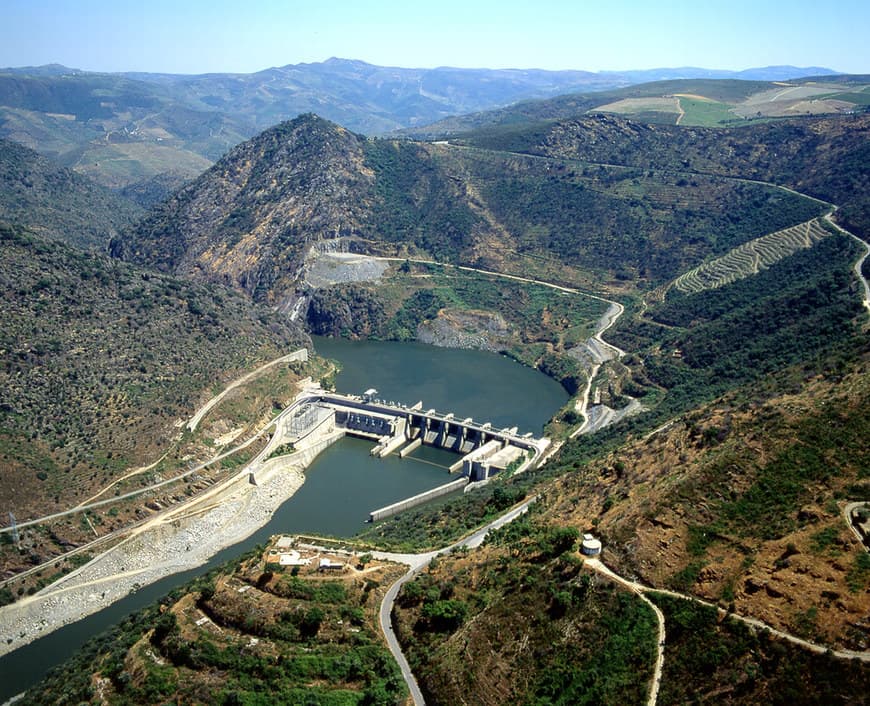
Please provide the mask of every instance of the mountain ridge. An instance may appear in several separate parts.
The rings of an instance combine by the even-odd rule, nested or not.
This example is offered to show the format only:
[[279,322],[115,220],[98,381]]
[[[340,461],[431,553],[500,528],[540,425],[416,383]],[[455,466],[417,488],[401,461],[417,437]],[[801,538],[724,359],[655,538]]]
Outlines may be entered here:
[[[141,72],[89,72],[57,65],[0,69],[0,135],[21,142],[110,187],[138,189],[156,175],[172,171],[182,180],[195,177],[234,145],[275,124],[312,111],[357,133],[378,135],[409,128],[417,130],[452,116],[504,108],[518,102],[564,95],[580,95],[585,109],[602,103],[593,95],[658,77],[676,75],[710,75],[706,69],[654,70],[634,76],[612,73],[531,69],[468,69],[449,67],[414,69],[381,66],[335,57],[326,61],[270,67],[253,73],[172,74]],[[776,79],[804,74],[802,68],[777,68]]]
[[144,215],[144,210],[131,201],[95,183],[86,176],[58,165],[48,158],[16,142],[0,138],[0,220],[19,224],[54,238],[84,247],[105,250],[110,239],[122,229]]

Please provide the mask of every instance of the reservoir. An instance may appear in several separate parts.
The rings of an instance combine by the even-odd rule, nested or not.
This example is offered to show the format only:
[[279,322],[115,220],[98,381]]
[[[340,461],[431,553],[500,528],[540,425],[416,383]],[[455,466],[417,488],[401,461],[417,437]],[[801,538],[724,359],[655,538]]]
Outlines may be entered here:
[[[268,524],[246,539],[217,553],[208,563],[195,570],[175,574],[143,588],[99,612],[58,630],[0,658],[0,703],[28,688],[92,637],[194,577],[229,560],[278,533],[306,533],[351,536],[362,528],[370,511],[450,481],[446,468],[457,456],[444,450],[423,447],[407,459],[370,457],[371,442],[346,437],[323,452],[306,471],[306,480],[300,489],[276,511]],[[340,361],[342,368],[334,383],[338,392],[357,394],[376,387],[380,399],[412,405],[421,400],[424,408],[454,413],[457,418],[473,417],[477,421],[488,421],[498,428],[513,426],[540,436],[543,426],[567,400],[567,393],[553,379],[504,357],[487,352],[437,348],[417,343],[361,342],[316,338],[315,345],[318,354]]]

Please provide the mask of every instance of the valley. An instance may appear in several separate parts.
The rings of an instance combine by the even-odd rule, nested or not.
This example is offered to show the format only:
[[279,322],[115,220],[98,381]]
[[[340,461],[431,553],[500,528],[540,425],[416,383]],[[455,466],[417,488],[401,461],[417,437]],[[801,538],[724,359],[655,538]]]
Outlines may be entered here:
[[[866,114],[778,119],[793,108],[781,103],[738,127],[720,124],[728,105],[818,100],[835,113],[849,94],[859,106],[864,84],[821,82],[823,89],[710,81],[641,87],[593,108],[576,97],[516,108],[534,118],[475,117],[477,129],[430,142],[367,137],[307,113],[240,143],[137,220],[134,209],[69,245],[81,226],[53,215],[53,197],[32,201],[44,215],[2,229],[5,263],[2,436],[1,500],[16,513],[18,540],[3,528],[4,603],[0,616],[10,660],[46,609],[64,623],[156,580],[166,572],[192,568],[242,536],[266,538],[259,526],[300,534],[317,467],[281,454],[254,486],[248,472],[283,443],[275,425],[304,385],[341,380],[340,366],[316,355],[331,344],[308,335],[346,338],[364,360],[366,345],[435,346],[501,354],[562,386],[538,423],[553,442],[542,464],[368,525],[334,524],[342,549],[377,560],[377,587],[350,571],[341,601],[310,592],[328,581],[271,565],[261,549],[197,582],[114,628],[121,649],[93,642],[76,668],[76,699],[146,703],[206,692],[217,701],[254,703],[264,688],[308,690],[337,703],[396,703],[406,698],[393,661],[382,655],[363,673],[312,664],[305,686],[290,679],[306,651],[374,647],[384,632],[417,702],[450,703],[474,693],[481,703],[552,702],[676,703],[711,697],[726,703],[761,702],[781,691],[802,702],[847,703],[867,686],[870,578],[867,550],[844,517],[845,508],[867,501],[866,434],[868,332]],[[425,406],[439,387],[450,391],[445,409],[512,427],[544,388],[504,382],[506,395],[474,412],[459,411],[489,396],[469,381],[497,363],[479,359],[466,381],[433,363],[450,352],[425,349],[421,362],[407,365]],[[10,184],[29,173],[75,185],[99,208],[99,191],[11,146]],[[395,361],[385,347],[362,365],[351,393],[382,386],[375,378]],[[57,670],[27,698],[53,700],[64,686]],[[586,532],[603,540],[602,556],[589,561],[579,548]],[[786,689],[799,664],[813,684],[803,696]],[[671,91],[681,117],[668,124],[648,113],[667,113],[662,91]],[[7,205],[2,217],[18,221],[23,213]],[[102,242],[110,256],[80,248]]]

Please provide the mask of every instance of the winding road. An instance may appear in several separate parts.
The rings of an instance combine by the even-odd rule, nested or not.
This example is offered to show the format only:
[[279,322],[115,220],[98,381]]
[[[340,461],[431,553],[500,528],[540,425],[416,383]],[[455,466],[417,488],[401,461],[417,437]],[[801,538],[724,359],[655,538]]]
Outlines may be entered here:
[[[625,307],[618,302],[574,288],[525,277],[465,266],[448,264],[432,260],[392,257],[373,257],[373,259],[392,262],[409,262],[450,268],[541,286],[562,292],[594,299],[610,305],[608,309],[599,320],[594,334],[584,342],[583,346],[593,360],[593,367],[587,379],[583,394],[574,409],[584,417],[584,422],[570,434],[570,439],[590,430],[593,422],[588,412],[589,402],[593,381],[604,362],[625,356],[625,351],[603,340],[602,335],[613,326],[624,313]],[[600,428],[604,424],[598,424],[595,428]]]
[[838,207],[830,203],[832,211],[824,216],[825,220],[842,233],[850,237],[859,243],[865,250],[864,254],[858,259],[853,268],[857,278],[862,285],[864,294],[862,303],[870,314],[870,285],[863,273],[863,267],[865,262],[870,254],[870,244],[842,227],[833,220],[833,216]]
[[[645,594],[656,593],[693,602],[716,609],[721,615],[731,617],[816,654],[828,654],[839,659],[854,659],[870,663],[870,653],[847,650],[834,650],[775,628],[757,619],[726,611],[715,604],[693,596],[663,589],[653,588],[625,578],[613,571],[597,558],[585,558],[584,563],[588,568],[601,574],[635,594],[650,607],[656,617],[657,627],[656,658],[646,706],[655,706],[662,679],[666,641],[666,621],[663,611]],[[403,585],[427,567],[433,558],[445,555],[461,547],[474,548],[480,546],[489,531],[501,527],[521,516],[538,497],[527,501],[465,538],[442,549],[418,554],[400,554],[385,552],[371,552],[374,558],[406,564],[410,567],[408,572],[395,582],[386,593],[379,610],[379,622],[389,648],[397,662],[416,706],[425,706],[425,700],[396,637],[392,624],[392,612],[398,595]]]
[[400,554],[384,552],[371,552],[374,558],[392,561],[409,565],[409,571],[392,585],[382,601],[379,612],[379,622],[389,648],[397,662],[416,706],[425,706],[425,700],[395,635],[392,625],[392,613],[395,601],[402,586],[423,570],[435,557],[448,554],[459,548],[476,548],[480,546],[488,533],[509,523],[526,512],[531,504],[538,500],[536,495],[510,510],[506,513],[462,539],[442,549],[419,554]]

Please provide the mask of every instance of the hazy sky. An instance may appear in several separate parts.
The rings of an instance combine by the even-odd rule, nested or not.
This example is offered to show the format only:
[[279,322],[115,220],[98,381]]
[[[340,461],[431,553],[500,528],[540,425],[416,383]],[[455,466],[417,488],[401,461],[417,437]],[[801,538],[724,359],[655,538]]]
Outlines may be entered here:
[[870,0],[677,0],[673,1],[609,0],[443,0],[436,2],[357,0],[139,0],[1,0],[0,13],[0,67],[54,63],[94,71],[148,71],[177,73],[248,72],[294,63],[322,61],[333,56],[383,65],[421,68],[434,66],[611,70],[690,66],[720,69],[736,69],[781,64],[820,66],[851,73],[870,73]]

